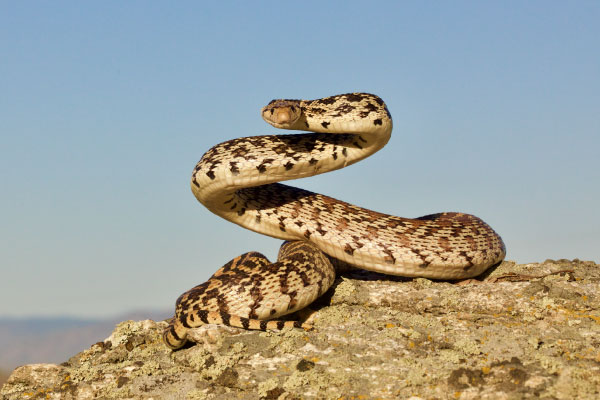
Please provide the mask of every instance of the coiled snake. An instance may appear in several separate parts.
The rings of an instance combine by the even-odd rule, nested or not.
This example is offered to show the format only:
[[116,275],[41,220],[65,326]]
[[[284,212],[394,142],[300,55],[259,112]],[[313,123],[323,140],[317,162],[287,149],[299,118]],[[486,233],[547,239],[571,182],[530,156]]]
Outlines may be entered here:
[[362,208],[319,194],[277,183],[286,180],[310,176],[342,168],[373,154],[388,142],[392,129],[392,118],[384,102],[377,96],[365,93],[351,93],[314,100],[274,100],[262,109],[262,118],[276,128],[310,131],[314,133],[245,137],[218,144],[205,153],[194,169],[191,181],[192,190],[197,199],[215,214],[253,231],[289,241],[282,246],[277,262],[271,264],[263,255],[253,252],[247,253],[227,263],[206,282],[181,295],[177,301],[175,316],[164,334],[164,342],[173,349],[184,346],[187,329],[209,323],[217,323],[249,329],[281,329],[286,326],[302,326],[299,322],[269,320],[298,310],[308,305],[329,288],[335,277],[334,265],[348,264],[363,269],[394,275],[443,279],[459,279],[477,276],[489,267],[502,261],[505,255],[505,247],[501,239],[485,222],[474,216],[461,213],[441,213],[410,219],[383,214]]

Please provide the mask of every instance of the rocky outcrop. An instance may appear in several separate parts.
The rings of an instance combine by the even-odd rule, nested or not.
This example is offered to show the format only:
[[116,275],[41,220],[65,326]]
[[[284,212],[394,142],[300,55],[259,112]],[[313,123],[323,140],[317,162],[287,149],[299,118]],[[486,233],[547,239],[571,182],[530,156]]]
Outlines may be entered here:
[[543,263],[517,265],[506,261],[481,281],[456,284],[419,279],[403,279],[356,271],[337,279],[335,286],[314,307],[312,331],[254,332],[209,326],[194,330],[193,337],[198,343],[175,352],[168,350],[160,340],[166,322],[128,321],[119,324],[111,336],[59,365],[51,364],[26,365],[15,370],[0,391],[3,399],[93,399],[341,399],[375,399],[416,398],[431,399],[525,398],[588,399],[600,397],[600,266],[591,262],[549,260]]

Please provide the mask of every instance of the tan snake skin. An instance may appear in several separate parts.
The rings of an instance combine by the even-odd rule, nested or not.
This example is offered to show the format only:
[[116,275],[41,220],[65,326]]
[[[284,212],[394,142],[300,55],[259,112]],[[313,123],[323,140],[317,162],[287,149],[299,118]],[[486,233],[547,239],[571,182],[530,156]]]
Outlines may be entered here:
[[195,197],[213,213],[253,231],[292,242],[283,245],[276,263],[272,264],[260,253],[247,253],[229,262],[204,283],[183,294],[177,301],[175,317],[164,334],[165,344],[174,349],[185,345],[187,329],[209,323],[217,323],[249,329],[281,329],[287,326],[303,326],[293,321],[263,321],[294,312],[308,305],[329,288],[336,274],[332,265],[348,264],[363,269],[394,275],[443,279],[462,279],[479,275],[489,267],[503,261],[506,249],[501,238],[482,220],[472,215],[446,212],[411,219],[387,215],[362,208],[319,194],[281,184],[277,182],[320,174],[350,165],[374,153],[388,142],[392,129],[392,118],[384,102],[377,96],[365,93],[351,93],[314,100],[274,100],[262,109],[263,120],[278,128],[311,131],[315,133],[248,137],[231,140],[215,146],[205,153],[194,169],[191,185]]

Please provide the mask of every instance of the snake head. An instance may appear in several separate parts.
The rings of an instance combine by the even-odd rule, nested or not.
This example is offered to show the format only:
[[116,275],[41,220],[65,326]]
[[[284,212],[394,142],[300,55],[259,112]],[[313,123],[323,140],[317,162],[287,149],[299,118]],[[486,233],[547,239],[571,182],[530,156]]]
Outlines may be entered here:
[[298,127],[302,114],[302,108],[299,100],[272,100],[268,105],[262,108],[261,114],[263,119],[268,123],[277,128],[284,129],[302,129]]

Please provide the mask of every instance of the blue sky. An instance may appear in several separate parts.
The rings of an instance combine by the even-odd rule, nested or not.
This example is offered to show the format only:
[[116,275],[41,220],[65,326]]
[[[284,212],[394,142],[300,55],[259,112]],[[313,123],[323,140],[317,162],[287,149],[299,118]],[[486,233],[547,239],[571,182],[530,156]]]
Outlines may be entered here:
[[115,2],[37,2],[2,2],[0,8],[0,174],[2,181],[0,240],[0,316],[63,315],[98,317],[141,308],[171,308],[180,293],[207,279],[219,266],[245,251],[256,250],[274,258],[280,241],[250,232],[210,214],[192,195],[188,184],[194,164],[210,146],[231,138],[274,132],[260,118],[259,109],[273,98],[314,98],[354,91],[378,93],[386,102],[394,118],[394,132],[388,146],[369,159],[340,171],[296,182],[299,186],[382,212],[409,217],[444,211],[464,211],[481,217],[505,238],[509,259],[524,263],[565,257],[600,261],[600,167],[597,160],[600,144],[600,5],[597,1],[407,2]]

